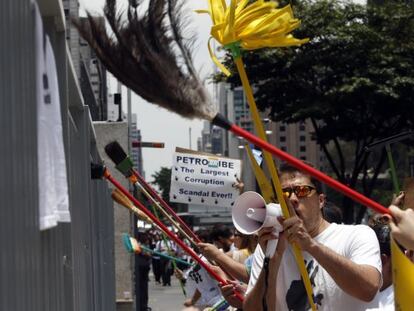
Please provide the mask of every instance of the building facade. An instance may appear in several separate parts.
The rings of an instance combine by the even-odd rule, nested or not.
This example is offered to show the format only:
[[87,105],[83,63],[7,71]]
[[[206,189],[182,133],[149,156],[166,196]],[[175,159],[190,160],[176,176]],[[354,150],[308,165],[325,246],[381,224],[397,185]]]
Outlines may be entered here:
[[[124,122],[108,123],[107,120],[119,121],[118,114],[118,107],[113,104],[113,94],[108,95],[107,78],[106,70],[86,41],[80,36],[76,28],[72,23],[71,18],[76,18],[81,23],[87,23],[87,18],[79,17],[79,2],[76,0],[63,0],[63,5],[67,28],[66,31],[66,41],[69,48],[73,63],[84,102],[88,107],[93,121],[98,140],[99,152],[105,160],[106,165],[111,166],[112,162],[107,158],[103,148],[105,144],[117,139],[128,151],[128,125]],[[116,308],[120,311],[133,309],[134,287],[134,262],[124,248],[121,238],[122,233],[133,231],[133,217],[130,212],[120,207],[113,203],[115,207],[113,211],[114,223],[114,232],[115,238],[114,242],[115,266],[115,282]],[[110,169],[116,176],[118,180],[126,180],[114,169]],[[105,23],[104,17],[96,17],[99,23]],[[128,187],[127,181],[124,186]],[[123,115],[121,120],[124,120]]]
[[[63,0],[64,12],[67,26],[66,33],[66,39],[71,55],[76,74],[79,80],[80,88],[86,104],[90,107],[90,111],[93,121],[103,121],[107,120],[107,75],[103,64],[99,61],[94,52],[83,38],[79,34],[76,28],[72,23],[71,18],[78,19],[80,23],[84,23],[88,20],[83,17],[79,17],[79,2],[76,0]],[[105,23],[104,17],[97,17],[100,23]]]

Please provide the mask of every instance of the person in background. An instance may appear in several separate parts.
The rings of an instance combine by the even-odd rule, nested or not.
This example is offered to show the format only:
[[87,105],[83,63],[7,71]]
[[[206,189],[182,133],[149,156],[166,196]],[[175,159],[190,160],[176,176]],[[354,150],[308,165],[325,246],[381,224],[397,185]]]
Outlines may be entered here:
[[[226,253],[223,252],[214,245],[210,243],[199,243],[198,246],[201,253],[211,261],[216,263],[228,273],[238,280],[229,280],[227,276],[228,285],[220,285],[221,294],[228,303],[233,307],[241,309],[242,307],[242,302],[236,297],[235,292],[236,291],[243,295],[245,292],[247,287],[247,283],[249,279],[249,268],[245,265],[248,260],[244,260],[244,263],[237,261],[232,257],[241,250],[236,250]],[[242,242],[239,240],[237,231],[235,231],[234,237],[234,242],[236,247],[238,246],[243,247]],[[249,238],[257,244],[257,236],[250,236]],[[249,247],[254,250],[252,243]],[[244,244],[248,246],[248,243]]]
[[[174,271],[172,265],[171,260],[161,256],[160,261],[161,270],[162,284],[164,286],[171,286],[171,275],[172,275]],[[176,247],[175,243],[170,240],[165,239],[161,239],[161,240],[157,242],[155,250],[161,253],[171,256],[175,256]]]
[[[155,281],[157,284],[161,284],[161,265],[160,256],[154,254],[152,257],[152,267],[155,280]],[[152,238],[151,249],[154,250],[155,250],[157,244],[161,239],[160,234],[157,232],[153,232]]]
[[246,259],[253,253],[257,245],[257,236],[255,235],[245,235],[241,233],[237,230],[234,230],[234,245],[236,249],[228,253],[235,261],[241,263],[241,264],[245,264]]
[[222,249],[222,251],[226,253],[232,250],[234,250],[234,237],[233,230],[229,227],[222,224],[218,224],[213,226],[210,237],[213,243],[220,249]]
[[375,232],[379,242],[381,254],[382,270],[383,282],[380,290],[374,299],[372,304],[372,308],[367,309],[367,311],[375,311],[379,310],[388,311],[392,311],[395,309],[394,304],[394,292],[392,276],[391,247],[390,249],[390,228],[388,224],[389,222],[388,218],[381,215],[375,215],[370,219],[369,224],[370,226]]
[[[138,310],[143,311],[148,311],[152,309],[148,305],[148,292],[149,272],[151,263],[151,259],[152,255],[143,251],[141,253],[136,255],[135,262],[137,266],[137,270],[138,274],[137,276],[136,285],[138,288],[137,292],[140,294],[136,297],[136,303],[138,307]],[[150,245],[149,235],[145,232],[139,232],[137,239],[140,244],[149,247]]]
[[[204,308],[211,307],[223,299],[220,292],[217,282],[207,272],[207,271],[198,264],[197,264],[184,271],[184,272],[177,268],[175,271],[175,276],[186,285],[186,290],[189,298],[184,301],[184,306],[188,308],[184,310],[195,310],[199,309],[203,310]],[[208,230],[200,230],[202,231],[195,232],[202,242],[209,242],[211,237]],[[207,262],[206,258],[200,255],[201,260],[210,265],[213,270],[224,278],[225,277],[222,271],[217,267],[211,265]]]
[[[176,257],[185,261],[189,263],[190,263],[191,259],[191,257],[180,247],[176,247]],[[185,237],[186,236],[179,231],[176,233],[180,240],[182,241],[189,247],[191,248],[191,244],[189,240]],[[187,268],[188,266],[180,262],[177,262],[176,265],[178,269],[183,270]]]

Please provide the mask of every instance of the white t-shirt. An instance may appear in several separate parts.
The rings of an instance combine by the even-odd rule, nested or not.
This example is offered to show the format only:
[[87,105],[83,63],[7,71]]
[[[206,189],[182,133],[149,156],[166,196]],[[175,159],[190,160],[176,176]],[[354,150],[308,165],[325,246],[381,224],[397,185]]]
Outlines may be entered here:
[[[197,302],[196,306],[207,307],[212,306],[216,303],[222,299],[222,297],[217,281],[210,276],[207,271],[198,264],[189,269],[186,274],[187,276],[187,280],[186,285],[187,293],[192,296],[196,288],[201,293],[201,297]],[[205,257],[200,258],[206,263]]]
[[[316,241],[358,264],[371,265],[381,272],[381,264],[379,244],[376,236],[373,230],[367,226],[363,225],[347,225],[332,224],[315,238]],[[361,311],[366,310],[372,303],[366,303],[353,297],[342,291],[323,267],[318,264],[310,254],[306,252],[302,252],[311,282],[313,289],[313,294],[319,311],[350,311]],[[291,246],[289,245],[284,253],[278,274],[276,290],[277,299],[276,310],[311,310],[303,283],[301,279],[300,273],[297,267]],[[264,254],[259,245],[255,251],[249,283],[248,292],[252,289],[258,278],[263,264]]]
[[173,242],[169,240],[166,241],[162,240],[161,240],[156,243],[156,245],[155,250],[161,253],[168,255],[172,255],[169,251],[175,252],[176,250],[176,244]]
[[394,301],[394,290],[393,285],[391,285],[385,289],[377,294],[372,305],[376,307],[373,307],[366,310],[369,311],[380,311],[378,310],[385,311],[393,311],[395,310]]

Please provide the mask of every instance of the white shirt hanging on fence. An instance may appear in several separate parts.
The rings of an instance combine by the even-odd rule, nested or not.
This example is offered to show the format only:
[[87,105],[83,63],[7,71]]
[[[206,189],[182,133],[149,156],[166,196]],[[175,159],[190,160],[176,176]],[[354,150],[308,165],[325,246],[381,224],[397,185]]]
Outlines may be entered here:
[[65,152],[64,154],[62,120],[59,93],[56,65],[54,54],[49,38],[44,33],[42,20],[36,3],[32,2],[35,8],[35,15],[36,75],[37,126],[38,148],[38,169],[39,191],[39,222],[40,230],[45,230],[56,226],[58,222],[70,222],[69,204]]

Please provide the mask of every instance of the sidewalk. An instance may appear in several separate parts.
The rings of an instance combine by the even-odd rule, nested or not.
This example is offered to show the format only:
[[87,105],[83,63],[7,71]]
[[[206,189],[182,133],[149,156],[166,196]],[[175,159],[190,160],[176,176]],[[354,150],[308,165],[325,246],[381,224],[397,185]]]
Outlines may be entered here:
[[180,311],[184,308],[183,304],[186,299],[183,294],[180,286],[177,279],[173,275],[171,278],[171,286],[165,286],[165,287],[160,284],[156,284],[152,273],[150,273],[149,292],[149,301],[148,305],[152,308],[152,311]]

